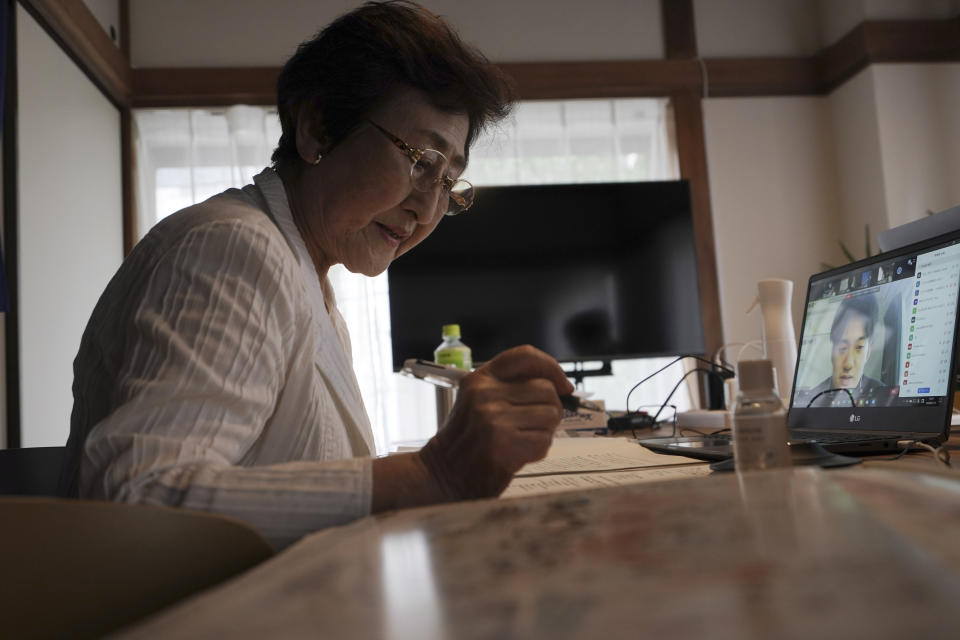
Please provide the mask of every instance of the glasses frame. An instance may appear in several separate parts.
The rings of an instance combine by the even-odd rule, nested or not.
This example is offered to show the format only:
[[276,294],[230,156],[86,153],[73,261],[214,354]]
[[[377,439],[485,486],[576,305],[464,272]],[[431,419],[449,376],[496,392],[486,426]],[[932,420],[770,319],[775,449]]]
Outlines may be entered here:
[[[475,191],[473,184],[467,180],[460,178],[454,179],[442,174],[435,183],[440,183],[443,191],[446,192],[449,204],[443,215],[454,216],[464,213],[473,205],[476,199],[475,194],[465,206],[463,196],[453,191],[454,186],[458,183],[464,183],[471,192]],[[411,160],[411,168],[410,172],[411,184],[414,188],[418,188],[413,179],[414,169],[422,156],[428,151],[436,153],[446,161],[446,155],[436,149],[412,147],[400,138],[368,118],[367,122],[387,137],[395,147]],[[463,208],[454,211],[450,211],[450,206],[454,204]]]

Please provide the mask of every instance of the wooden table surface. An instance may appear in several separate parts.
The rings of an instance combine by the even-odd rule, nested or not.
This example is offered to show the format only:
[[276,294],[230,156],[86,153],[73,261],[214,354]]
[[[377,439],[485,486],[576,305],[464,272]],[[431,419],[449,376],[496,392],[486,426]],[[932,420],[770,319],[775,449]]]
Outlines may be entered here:
[[385,514],[312,535],[234,581],[189,600],[132,629],[123,638],[255,638],[276,637],[460,639],[515,638],[552,640],[657,637],[682,638],[923,638],[956,637],[953,609],[960,600],[960,476],[921,456],[894,464],[877,461],[840,470],[801,468],[738,475],[734,473],[525,498],[478,501]]

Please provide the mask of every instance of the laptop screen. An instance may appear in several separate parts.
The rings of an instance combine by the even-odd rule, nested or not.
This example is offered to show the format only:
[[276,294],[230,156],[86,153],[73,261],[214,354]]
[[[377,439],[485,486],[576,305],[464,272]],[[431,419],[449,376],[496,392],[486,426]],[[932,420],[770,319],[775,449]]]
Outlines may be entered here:
[[940,434],[947,423],[955,362],[960,266],[960,234],[956,233],[909,246],[813,276],[809,283],[789,420],[790,427]]

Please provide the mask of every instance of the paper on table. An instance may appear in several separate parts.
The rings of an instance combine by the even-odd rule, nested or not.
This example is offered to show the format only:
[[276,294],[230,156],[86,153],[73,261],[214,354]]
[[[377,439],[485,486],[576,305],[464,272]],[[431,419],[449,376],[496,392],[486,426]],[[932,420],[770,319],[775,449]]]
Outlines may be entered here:
[[506,498],[587,489],[701,476],[710,474],[711,470],[707,464],[661,467],[653,467],[628,471],[618,471],[526,477],[516,477],[500,496]]
[[655,453],[636,443],[625,438],[614,438],[597,437],[593,438],[561,438],[555,439],[545,459],[526,465],[519,470],[516,477],[593,472],[597,471],[624,470],[653,467],[695,464],[702,464],[702,461],[681,456],[669,455]]

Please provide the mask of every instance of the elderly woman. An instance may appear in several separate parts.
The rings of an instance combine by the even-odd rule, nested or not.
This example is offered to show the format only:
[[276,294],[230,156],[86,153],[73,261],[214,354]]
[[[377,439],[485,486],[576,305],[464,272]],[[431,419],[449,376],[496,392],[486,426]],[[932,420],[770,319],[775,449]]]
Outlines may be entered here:
[[297,50],[277,82],[282,135],[269,167],[241,190],[231,190],[166,218],[140,242],[111,281],[92,314],[75,362],[74,406],[62,487],[64,493],[92,498],[180,506],[232,515],[253,524],[280,548],[314,530],[387,509],[498,495],[523,464],[544,457],[562,412],[558,396],[573,389],[554,359],[528,346],[508,350],[465,378],[447,425],[419,452],[374,459],[372,433],[352,368],[348,335],[326,274],[333,264],[373,277],[428,236],[446,214],[462,213],[472,203],[473,187],[459,178],[467,163],[469,148],[484,125],[503,116],[509,108],[509,90],[494,68],[437,17],[409,2],[369,3],[337,20]]

